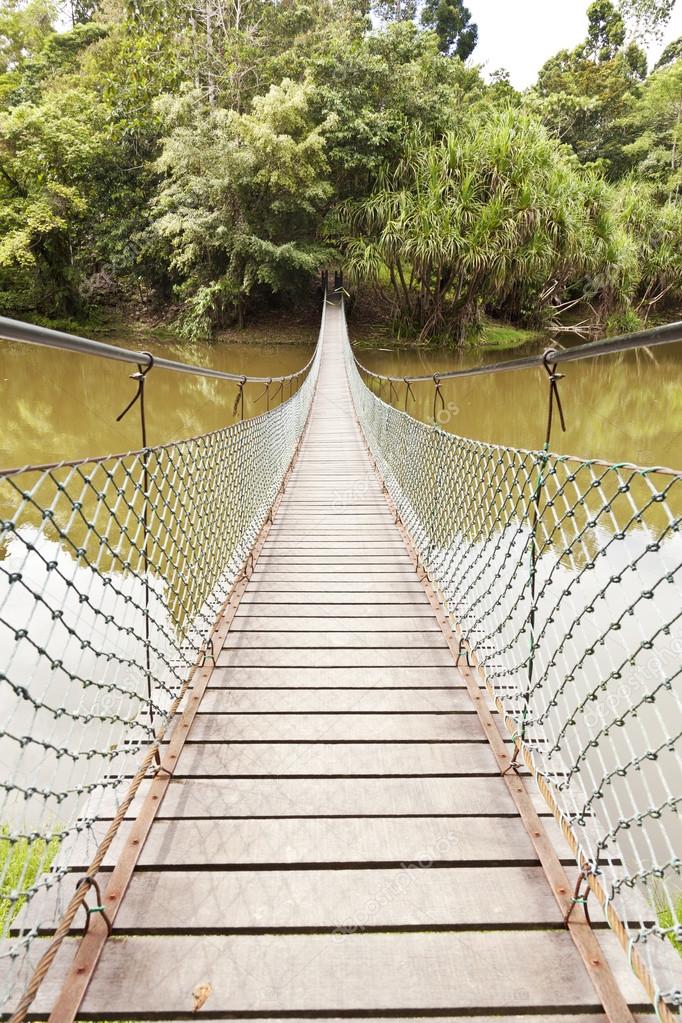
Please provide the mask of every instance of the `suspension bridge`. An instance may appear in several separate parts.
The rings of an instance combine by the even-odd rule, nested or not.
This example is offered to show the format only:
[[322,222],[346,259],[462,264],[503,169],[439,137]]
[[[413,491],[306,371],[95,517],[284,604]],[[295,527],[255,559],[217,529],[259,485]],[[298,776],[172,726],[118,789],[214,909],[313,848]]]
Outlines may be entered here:
[[[409,382],[368,373],[352,356],[341,299],[325,298],[317,352],[303,372],[281,380],[263,378],[266,412],[211,435],[118,456],[10,470],[2,475],[1,629],[3,634],[0,988],[7,1016],[53,1020],[419,1018],[596,1023],[678,1017],[682,996],[680,697],[682,473],[661,467],[646,468],[551,455],[551,430],[560,410],[557,364],[577,349],[530,361],[547,370],[549,410],[545,450],[521,451],[459,438],[409,417]],[[583,347],[582,357],[682,337],[678,325],[638,338]],[[3,321],[0,336],[73,348],[79,341]],[[144,422],[145,379],[184,367],[139,355],[136,397]],[[231,378],[238,410],[246,378]],[[403,385],[405,410],[389,402]]]

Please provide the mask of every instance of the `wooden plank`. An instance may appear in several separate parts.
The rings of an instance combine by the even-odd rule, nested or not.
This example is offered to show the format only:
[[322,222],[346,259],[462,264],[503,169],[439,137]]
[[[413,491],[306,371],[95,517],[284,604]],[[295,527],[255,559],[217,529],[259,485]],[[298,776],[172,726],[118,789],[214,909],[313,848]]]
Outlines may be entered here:
[[354,778],[208,779],[196,778],[171,781],[159,810],[159,818],[204,817],[214,819],[221,817],[337,817],[454,815],[472,817],[515,814],[514,806],[503,780],[495,777],[441,778],[418,777],[414,778]]
[[[254,587],[246,594],[242,602],[246,607],[250,604],[265,603],[278,603],[296,609],[299,605],[312,604],[320,607],[329,606],[372,605],[376,608],[401,608],[405,605],[425,607],[429,606],[418,586],[402,587],[397,592],[380,588],[370,588],[361,593],[357,589],[339,588],[335,583],[334,590],[329,586],[311,591],[297,584],[297,588],[289,587]],[[374,610],[372,614],[381,614],[382,610]]]
[[[606,1023],[606,1018],[601,1011],[594,1011],[594,1006],[581,1007],[571,1006],[568,1014],[557,998],[555,1004],[541,1007],[533,1007],[530,1016],[513,1008],[502,1010],[496,1005],[491,1011],[476,1011],[476,1015],[468,1015],[466,1009],[457,1009],[456,1023]],[[627,983],[632,1002],[645,1010],[635,1015],[636,1023],[655,1023],[656,1018],[643,1003],[642,990],[634,984],[627,968],[623,963],[625,957],[621,949],[615,946],[613,935],[605,934],[601,938],[606,960],[613,968],[617,977]],[[53,1003],[65,970],[73,956],[76,939],[66,940],[39,993],[33,1009],[37,1014],[46,1015]],[[120,945],[127,950],[126,955],[134,955],[136,951],[142,956],[155,938],[149,937],[121,939]],[[180,1010],[164,1008],[167,1012],[166,1019],[195,1019],[197,1015],[192,1012],[193,999],[190,991],[190,1006],[185,1002]],[[121,977],[113,978],[118,965],[122,965],[124,958],[107,966],[107,982],[113,979],[118,999],[125,998],[125,984],[121,984]],[[200,1016],[209,1023],[217,1023],[219,1009],[212,992]],[[419,1007],[412,1016],[409,1009],[401,1011],[399,1017],[403,1023],[424,1023],[423,1007]],[[219,973],[221,955],[226,951],[223,945],[216,947],[212,936],[206,936],[202,956],[210,946],[215,952],[215,962]],[[44,942],[35,942],[27,954],[24,977],[44,947]],[[4,985],[10,971],[17,965],[3,954],[0,960],[0,982]],[[107,1013],[109,1004],[107,1000],[96,1010],[84,1008],[84,1012],[97,1019],[112,1018],[115,1012]],[[428,1017],[431,1023],[453,1023],[452,1007],[447,1007],[448,1015],[438,1015],[439,1010],[430,1010]],[[169,939],[155,939],[160,952],[167,949],[172,956],[178,951],[177,941],[181,938]],[[362,936],[319,935],[343,947]],[[164,1020],[164,1011],[157,1013],[151,1008],[137,1014],[138,1020],[153,1019],[160,1023]],[[372,1009],[373,1016],[363,1016],[361,1012],[354,1012],[352,1018],[359,1023],[366,1023],[377,1018],[377,1011]],[[324,1014],[329,1023],[340,1023],[349,1019],[348,1015],[335,1015],[333,1010]],[[303,1023],[311,1018],[310,1009],[307,1016],[287,1015],[288,1023]],[[229,1013],[233,1023],[245,1023],[254,1016]],[[519,949],[523,949],[523,932],[509,931],[509,936],[515,938]],[[129,1018],[136,1015],[129,1007],[124,1013],[118,1006],[115,1016]],[[305,935],[292,935],[289,940],[295,942],[297,938],[309,941]],[[234,941],[244,941],[248,936],[242,935],[230,939]],[[262,936],[249,936],[252,942],[263,940]],[[269,944],[283,936],[275,935],[269,937]],[[421,935],[408,936],[418,944]],[[375,935],[364,935],[365,941],[371,942]],[[155,978],[158,986],[166,972]],[[269,963],[269,957],[263,962],[263,970]],[[271,975],[261,972],[260,980]],[[458,938],[463,939],[468,935],[463,932]],[[423,953],[432,952],[431,948],[425,948]],[[441,940],[447,939],[447,935],[439,935]],[[0,952],[4,953],[6,947],[0,946]],[[337,1012],[349,1012],[344,1007]],[[317,956],[313,963],[321,961]],[[321,985],[314,990],[323,990]],[[185,938],[187,944],[192,938]],[[148,996],[150,1002],[153,991]],[[11,1003],[6,1007],[11,1011]]]
[[493,927],[503,929],[531,926],[562,927],[561,914],[539,867],[427,868],[396,869],[249,871],[147,871],[136,874],[117,920],[117,932],[232,932],[245,929],[331,929],[341,936],[371,929],[396,928],[453,929]]
[[[286,525],[277,519],[271,533],[272,540],[285,543],[303,541],[337,544],[363,542],[370,544],[398,544],[398,535],[393,521],[384,525],[379,525],[360,529],[354,526],[337,523],[333,527],[322,522],[312,531],[306,529],[302,526]],[[401,545],[404,550],[404,545],[401,540]]]
[[[393,934],[306,935],[173,936],[161,941],[152,937],[124,938],[108,943],[81,1007],[84,1014],[116,1013],[128,1019],[132,1005],[137,1013],[190,1013],[196,985],[210,982],[212,989],[207,1011],[239,1013],[304,1012],[443,1012],[525,1010],[601,1009],[568,934],[562,931],[491,932]],[[642,993],[624,964],[618,979],[633,1001],[642,1002]]]
[[334,602],[338,602],[338,595],[343,595],[343,602],[352,601],[365,602],[369,594],[383,597],[387,602],[411,602],[415,595],[424,594],[421,585],[413,576],[413,581],[399,581],[384,577],[380,581],[366,579],[353,581],[331,577],[326,580],[312,581],[308,578],[304,581],[285,577],[285,579],[251,580],[250,596],[278,592],[282,593],[307,595],[310,600],[323,602],[324,597],[335,596]]
[[382,623],[387,621],[392,628],[408,627],[418,620],[424,628],[431,628],[433,621],[430,608],[427,603],[416,603],[409,605],[357,604],[328,605],[293,603],[284,606],[280,603],[254,600],[239,608],[230,628],[239,629],[262,626],[274,621],[276,627],[281,623],[293,628],[308,621],[312,628],[333,626],[337,619],[352,628],[352,623],[369,627],[385,627]]
[[319,567],[313,571],[294,566],[290,568],[265,568],[254,571],[252,578],[254,584],[273,582],[299,582],[307,584],[316,583],[341,582],[345,585],[355,585],[370,582],[385,583],[388,589],[397,583],[405,582],[412,583],[416,578],[414,570],[409,568],[369,568],[365,570],[356,568],[352,571],[342,567],[330,565],[326,568]]
[[[542,1016],[532,1015],[505,1014],[469,1016],[458,1013],[456,1017],[435,1016],[430,1014],[428,1018],[429,1023],[481,1023],[543,1023],[610,1023],[603,1013],[585,1013],[581,1011],[567,1015],[562,1013],[556,1014],[549,1009],[544,1010]],[[634,1013],[633,1020],[637,1023],[657,1023],[657,1017],[652,1013]],[[424,1023],[425,1018],[401,1014],[399,1018],[402,1023]],[[375,1023],[377,1017],[363,1017],[354,1014],[351,1018],[357,1023]],[[296,1017],[286,1016],[288,1023],[310,1023],[311,1017]],[[326,1023],[347,1023],[348,1017],[332,1017],[324,1016]],[[218,1018],[202,1012],[200,1017],[208,1023],[218,1023]],[[247,1017],[230,1017],[231,1023],[247,1023]],[[154,1023],[172,1023],[169,1020],[165,1021],[154,1018]],[[175,1017],[176,1020],[185,1017]],[[249,1017],[249,1023],[254,1017]]]
[[236,650],[296,649],[331,650],[335,649],[383,651],[387,649],[397,649],[448,650],[440,630],[414,631],[407,634],[403,631],[368,632],[364,631],[339,631],[327,629],[323,631],[294,631],[288,630],[242,631],[230,630],[222,647],[223,651]]
[[[177,867],[227,869],[251,865],[272,868],[279,866],[338,866],[343,865],[400,866],[406,863],[477,866],[506,864],[537,865],[539,860],[520,818],[496,817],[409,817],[381,818],[274,818],[253,820],[190,818],[157,821],[153,826],[140,855],[140,865],[145,868],[156,866],[168,869]],[[90,862],[97,838],[101,839],[108,825],[107,820],[94,823],[91,834],[83,833],[75,845],[69,864],[75,870],[83,870]],[[575,866],[575,860],[554,820],[546,819],[543,824],[564,864]],[[130,833],[132,822],[124,821],[104,861],[106,868],[115,863]]]
[[294,551],[287,554],[273,553],[261,558],[259,562],[262,572],[266,569],[274,571],[280,569],[305,571],[320,565],[320,571],[327,571],[331,568],[348,573],[362,572],[365,567],[373,571],[396,570],[403,567],[414,574],[414,569],[406,553],[389,552],[385,554],[358,552],[332,552],[328,554],[319,550],[315,552]]
[[[507,787],[499,788],[500,776],[483,775],[414,775],[404,771],[401,775],[384,776],[375,772],[365,775],[334,776],[293,773],[287,776],[248,775],[238,778],[231,776],[177,775],[158,816],[170,818],[189,816],[207,816],[260,819],[279,816],[359,817],[414,816],[485,816],[486,810],[478,789],[502,792],[502,799],[490,801],[488,813],[493,816],[509,816],[516,812],[506,799]],[[124,815],[133,820],[152,787],[150,781],[144,781],[136,799]],[[112,819],[117,809],[117,802],[107,794],[97,803],[100,819]],[[549,811],[540,793],[534,790],[530,801],[539,813],[549,820]],[[328,790],[338,790],[342,802],[327,801]],[[305,762],[303,753],[310,744],[300,743],[301,765]],[[468,782],[474,800],[468,800],[464,782]],[[459,799],[451,804],[447,799],[453,795]],[[308,789],[313,796],[306,798]],[[286,743],[289,749],[296,744]]]
[[335,536],[330,534],[321,537],[296,535],[292,536],[286,536],[272,544],[270,551],[283,557],[287,557],[293,554],[298,554],[315,556],[319,554],[325,557],[335,553],[344,557],[352,553],[362,560],[367,555],[388,557],[394,554],[400,555],[404,554],[404,546],[396,541],[385,539],[378,539],[372,542],[363,542],[352,537]]
[[238,669],[216,667],[211,680],[216,686],[275,687],[288,687],[292,686],[341,688],[357,687],[412,687],[450,685],[460,687],[464,685],[457,669],[452,662],[448,665],[438,666],[387,667],[383,665],[372,667],[349,667],[333,666],[324,668],[304,667],[242,667]]
[[198,715],[192,726],[189,736],[192,741],[206,742],[253,741],[396,741],[439,741],[448,740],[475,741],[485,736],[475,714],[353,714],[341,715],[332,713],[279,715],[246,714]]
[[280,743],[215,743],[207,744],[188,742],[175,772],[176,777],[196,776],[217,777],[246,776],[349,776],[454,775],[499,774],[487,742],[441,743]]
[[250,667],[368,667],[384,667],[389,675],[391,667],[447,666],[452,665],[452,658],[448,648],[434,648],[430,649],[410,648],[377,650],[367,649],[307,649],[303,650],[289,649],[259,649],[223,650],[219,653],[218,666],[243,668]]
[[438,689],[366,689],[354,688],[333,690],[293,688],[222,689],[211,687],[204,696],[199,709],[201,715],[248,712],[269,714],[294,713],[355,714],[360,712],[378,714],[475,712],[467,690],[446,688]]

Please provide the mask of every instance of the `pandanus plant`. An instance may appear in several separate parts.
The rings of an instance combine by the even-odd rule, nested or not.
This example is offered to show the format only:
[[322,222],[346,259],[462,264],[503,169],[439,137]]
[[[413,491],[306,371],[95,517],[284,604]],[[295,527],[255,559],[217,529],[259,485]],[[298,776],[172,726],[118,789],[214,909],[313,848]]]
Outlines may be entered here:
[[368,198],[344,204],[337,213],[336,226],[351,274],[365,280],[386,280],[392,289],[397,318],[420,332],[421,340],[439,339],[459,343],[478,326],[486,308],[514,320],[541,320],[544,313],[587,288],[591,294],[608,290],[618,302],[632,285],[629,274],[632,253],[613,209],[612,189],[594,170],[586,169],[532,115],[511,109],[487,112],[484,121],[469,114],[459,127],[434,143],[412,137],[398,166],[383,171]]

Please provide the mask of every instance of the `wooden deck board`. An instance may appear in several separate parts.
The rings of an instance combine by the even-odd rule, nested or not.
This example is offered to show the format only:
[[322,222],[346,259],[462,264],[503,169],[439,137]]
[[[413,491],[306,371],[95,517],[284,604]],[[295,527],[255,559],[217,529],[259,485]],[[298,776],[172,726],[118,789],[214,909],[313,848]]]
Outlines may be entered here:
[[244,779],[224,778],[172,780],[160,808],[158,818],[201,817],[213,818],[230,817],[335,817],[451,815],[466,816],[514,815],[514,806],[503,780],[498,777],[440,778],[363,778],[305,779],[283,777],[274,780],[267,778]]
[[189,733],[189,738],[194,741],[228,742],[233,741],[319,741],[435,741],[452,740],[469,741],[485,738],[477,718],[470,713],[433,715],[429,714],[323,714],[265,715],[257,714],[198,715]]
[[447,645],[440,630],[412,631],[407,636],[404,630],[372,632],[328,629],[310,631],[267,630],[230,631],[223,647],[223,652],[230,650],[300,649],[325,650],[339,648],[349,650],[362,649],[383,650],[387,648],[402,649],[436,649],[447,650]]
[[[594,993],[585,981],[581,962],[568,934],[563,931],[494,932],[330,935],[272,935],[206,936],[202,941],[193,936],[123,938],[108,943],[83,1003],[83,1013],[96,1013],[105,1004],[109,1012],[124,1016],[133,1002],[138,1012],[160,1013],[192,1010],[194,988],[208,982],[213,989],[205,1010],[259,1013],[285,1012],[442,1011],[481,1010],[493,1011],[585,1008],[600,1010]],[[618,979],[635,1000],[639,994],[624,969]]]
[[185,748],[176,772],[177,776],[203,775],[208,777],[253,776],[263,775],[281,777],[338,775],[345,776],[458,775],[499,774],[494,759],[487,743],[368,743],[257,743],[191,743]]
[[423,614],[406,613],[402,615],[392,614],[386,609],[384,614],[373,614],[375,609],[365,604],[359,613],[351,614],[343,606],[338,611],[321,614],[313,605],[306,605],[287,609],[288,613],[266,610],[250,605],[253,613],[236,615],[230,632],[312,632],[339,632],[358,631],[372,634],[399,631],[410,634],[421,631],[440,632],[434,619],[426,614],[426,606]]
[[430,929],[548,927],[562,926],[561,915],[539,867],[415,868],[336,870],[331,877],[328,870],[139,872],[133,880],[130,894],[117,921],[117,930],[124,932],[200,932],[207,931],[330,929],[342,933],[391,927]]
[[322,622],[338,619],[346,623],[355,622],[359,626],[365,627],[368,619],[378,623],[381,619],[388,619],[394,628],[400,628],[402,622],[418,619],[427,628],[431,628],[432,610],[427,603],[393,604],[373,603],[351,604],[332,604],[289,602],[285,604],[273,602],[254,600],[240,603],[232,627],[237,631],[250,628],[252,622],[256,625],[264,624],[271,618],[295,628],[308,620],[313,628],[322,627]]
[[[329,306],[317,396],[299,457],[192,726],[116,922],[117,940],[108,941],[80,1011],[85,1018],[191,1018],[195,987],[212,985],[202,1016],[325,1017],[446,1017],[488,1023],[500,1014],[506,1023],[605,1023],[601,1007],[560,914],[529,835],[499,774],[485,735],[367,457],[353,414],[343,368],[340,309]],[[609,952],[627,998],[644,1005],[643,995],[610,943]],[[542,820],[563,863],[575,864],[554,820]],[[106,871],[115,863],[132,825],[126,820],[105,860]],[[94,835],[83,835],[72,868],[87,863]],[[37,1006],[49,1005],[50,979]]]
[[355,714],[360,712],[381,714],[400,713],[435,713],[472,712],[471,701],[466,690],[452,688],[424,689],[343,689],[335,690],[294,688],[290,689],[224,689],[212,688],[205,694],[200,707],[201,714],[246,712],[274,714],[289,713],[322,713]]
[[354,687],[396,687],[445,686],[462,687],[461,678],[452,661],[448,664],[435,666],[416,665],[410,666],[394,666],[389,669],[382,665],[354,667],[331,665],[324,667],[313,667],[309,665],[289,667],[258,666],[234,668],[218,666],[213,672],[211,681],[214,686],[278,686],[289,687],[297,685],[303,686],[343,688]]
[[[249,866],[270,869],[281,867],[321,866],[336,869],[341,866],[400,866],[406,863],[425,863],[460,866],[507,865],[538,865],[538,859],[528,835],[518,817],[404,818],[277,818],[244,820],[208,818],[161,820],[154,824],[140,855],[141,869],[160,868],[171,870],[186,868],[242,869]],[[106,829],[107,821],[94,825],[91,834],[82,834],[71,859],[72,870],[85,870]],[[544,820],[544,826],[563,863],[575,866],[575,860],[554,820]],[[125,820],[104,862],[106,868],[114,865],[130,832],[131,822]]]
[[320,668],[341,667],[380,667],[388,670],[392,667],[448,666],[452,664],[452,656],[448,648],[444,646],[423,648],[413,647],[398,649],[357,648],[303,649],[265,649],[259,648],[223,649],[218,656],[218,666],[239,668],[252,667],[316,667]]

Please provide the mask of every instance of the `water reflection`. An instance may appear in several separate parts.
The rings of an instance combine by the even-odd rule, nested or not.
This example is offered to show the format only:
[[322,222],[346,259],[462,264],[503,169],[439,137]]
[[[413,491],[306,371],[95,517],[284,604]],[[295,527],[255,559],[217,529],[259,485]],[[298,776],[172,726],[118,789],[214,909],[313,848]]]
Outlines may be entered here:
[[[134,412],[118,424],[115,419],[136,391],[129,377],[136,367],[67,352],[57,351],[0,340],[0,400],[3,414],[0,436],[0,468],[127,451],[140,447],[139,418]],[[149,442],[151,446],[216,430],[235,421],[234,404],[237,388],[229,382],[152,369],[147,384],[147,417]],[[151,353],[238,374],[266,376],[286,375],[305,366],[314,347],[302,344],[210,344],[183,346],[159,342],[147,344]],[[253,416],[266,410],[263,384],[252,384],[245,387],[244,416]]]
[[[672,993],[678,984],[680,961],[668,939],[682,928],[682,880],[680,876],[682,773],[679,752],[682,739],[682,599],[682,545],[679,527],[682,508],[682,474],[640,470],[480,443],[478,438],[523,447],[541,444],[546,406],[495,402],[505,385],[523,389],[523,374],[501,375],[449,383],[445,407],[456,389],[479,393],[475,406],[460,395],[465,411],[443,425],[449,433],[397,413],[372,397],[356,375],[351,381],[361,421],[404,521],[431,576],[533,756],[536,767],[551,783],[556,802],[585,860],[592,865],[663,991]],[[658,461],[676,432],[677,421],[647,423],[642,415],[636,427],[657,438],[653,461]],[[580,420],[566,444],[585,446],[589,455],[613,454]],[[426,423],[433,422],[433,385],[423,388],[417,404]],[[599,372],[577,378],[597,401]],[[425,372],[413,352],[404,372]],[[528,439],[534,413],[540,416],[538,436]],[[615,445],[624,435],[615,433],[607,441]],[[381,367],[397,374],[397,364]]]
[[[629,461],[641,465],[682,466],[681,434],[682,428],[682,342],[658,349],[650,355],[641,351],[572,363],[560,368],[566,377],[559,384],[568,424],[564,435],[556,424],[551,444],[553,451],[616,462]],[[438,423],[449,432],[487,442],[525,448],[540,448],[544,442],[547,408],[547,381],[545,371],[540,368],[442,382],[445,409],[436,408]],[[508,352],[430,350],[378,351],[355,349],[360,361],[375,372],[404,376],[458,369],[489,362],[496,362],[542,350],[528,346]],[[408,399],[408,412],[426,422],[433,422],[433,384],[411,385],[416,400]],[[405,387],[400,384],[396,407],[405,408]],[[388,389],[384,387],[382,396],[388,400]]]

